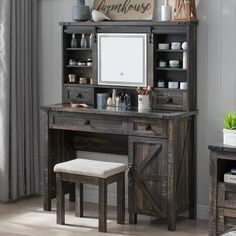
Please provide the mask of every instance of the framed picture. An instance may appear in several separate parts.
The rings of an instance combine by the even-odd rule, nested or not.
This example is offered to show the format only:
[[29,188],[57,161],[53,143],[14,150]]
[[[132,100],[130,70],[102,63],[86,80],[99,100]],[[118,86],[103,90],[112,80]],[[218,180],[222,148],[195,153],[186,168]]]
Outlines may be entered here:
[[121,34],[106,33],[102,34],[98,34],[98,84],[103,85],[129,86],[142,87],[146,86],[147,82],[147,34]]

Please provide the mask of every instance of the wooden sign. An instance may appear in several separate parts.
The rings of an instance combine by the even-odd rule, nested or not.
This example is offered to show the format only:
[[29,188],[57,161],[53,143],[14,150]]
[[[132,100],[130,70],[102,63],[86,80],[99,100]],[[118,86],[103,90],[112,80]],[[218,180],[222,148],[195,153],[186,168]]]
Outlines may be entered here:
[[101,12],[107,16],[112,20],[152,20],[153,16],[154,8],[154,4],[155,0],[94,0],[93,9]]

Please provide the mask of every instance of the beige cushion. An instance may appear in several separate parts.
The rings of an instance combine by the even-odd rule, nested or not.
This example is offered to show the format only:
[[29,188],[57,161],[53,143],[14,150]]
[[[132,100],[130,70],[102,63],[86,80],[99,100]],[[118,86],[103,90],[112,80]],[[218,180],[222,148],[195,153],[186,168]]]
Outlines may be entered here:
[[74,174],[104,178],[111,176],[124,171],[128,168],[125,164],[119,163],[110,162],[98,161],[91,160],[79,158],[73,160],[61,163],[59,163],[54,166],[54,172],[60,172]]

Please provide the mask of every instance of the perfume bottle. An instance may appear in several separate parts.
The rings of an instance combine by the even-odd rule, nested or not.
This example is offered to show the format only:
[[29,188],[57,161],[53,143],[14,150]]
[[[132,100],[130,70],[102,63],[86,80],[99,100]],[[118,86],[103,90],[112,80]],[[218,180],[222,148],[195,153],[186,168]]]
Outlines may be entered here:
[[112,102],[114,106],[116,103],[116,89],[113,89],[112,92]]
[[77,48],[77,41],[74,33],[73,33],[71,41],[71,48]]
[[80,44],[81,48],[86,48],[87,46],[87,41],[85,35],[86,34],[82,34],[81,40]]
[[131,105],[130,95],[129,94],[125,94],[125,101],[126,109],[130,109]]
[[92,48],[93,46],[93,34],[91,32],[89,39],[89,48]]

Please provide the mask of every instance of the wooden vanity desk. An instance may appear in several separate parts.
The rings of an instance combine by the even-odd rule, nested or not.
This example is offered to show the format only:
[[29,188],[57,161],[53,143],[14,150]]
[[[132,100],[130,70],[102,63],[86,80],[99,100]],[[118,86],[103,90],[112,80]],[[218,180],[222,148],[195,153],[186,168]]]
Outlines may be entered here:
[[141,113],[136,111],[110,111],[108,110],[72,108],[68,105],[56,105],[52,106],[44,107],[44,201],[44,210],[51,210],[51,199],[55,197],[55,175],[53,172],[53,166],[57,163],[74,158],[76,150],[96,151],[119,154],[128,155],[129,169],[129,216],[130,223],[136,223],[137,218],[137,214],[143,214],[168,218],[168,226],[169,230],[175,230],[176,224],[176,217],[178,213],[190,209],[190,218],[195,218],[196,214],[195,156],[194,137],[194,117],[197,112],[163,112],[157,111]]
[[[43,149],[44,161],[44,210],[51,210],[51,199],[55,197],[55,175],[52,168],[56,163],[71,159],[76,157],[76,150],[128,155],[129,170],[128,191],[129,223],[137,223],[138,214],[168,218],[168,229],[174,231],[176,227],[176,215],[189,209],[189,218],[196,219],[196,134],[195,119],[197,113],[196,108],[196,34],[197,22],[170,22],[136,21],[123,22],[87,22],[75,23],[65,22],[61,23],[62,31],[62,104],[41,107],[44,118],[44,145]],[[132,102],[132,107],[137,107],[138,98],[135,86],[109,85],[99,84],[98,77],[98,48],[97,37],[99,33],[116,33],[143,34],[147,39],[145,46],[147,53],[147,69],[146,73],[147,85],[152,85],[152,92],[150,96],[153,110],[139,113],[136,108],[128,110],[115,108],[96,109],[98,93],[111,93],[114,88],[119,93],[129,94]],[[71,36],[75,33],[79,43],[82,33],[89,39],[92,33],[94,40],[92,48],[70,48]],[[164,43],[171,45],[172,42],[187,42],[188,50],[159,49],[159,44]],[[78,77],[90,78],[87,84],[80,84],[78,80],[72,84],[68,79],[70,74],[74,74]],[[73,101],[90,104],[93,108],[72,108],[69,103]],[[187,87],[172,89],[168,88],[168,81],[180,83],[184,82]],[[83,61],[92,58],[92,65],[70,65],[69,61]],[[170,68],[168,64],[169,60],[179,60],[179,68]],[[187,54],[187,68],[183,68],[183,53]],[[167,62],[167,66],[164,68],[159,66],[159,62],[164,60]],[[159,87],[159,81],[164,81],[165,87]]]

